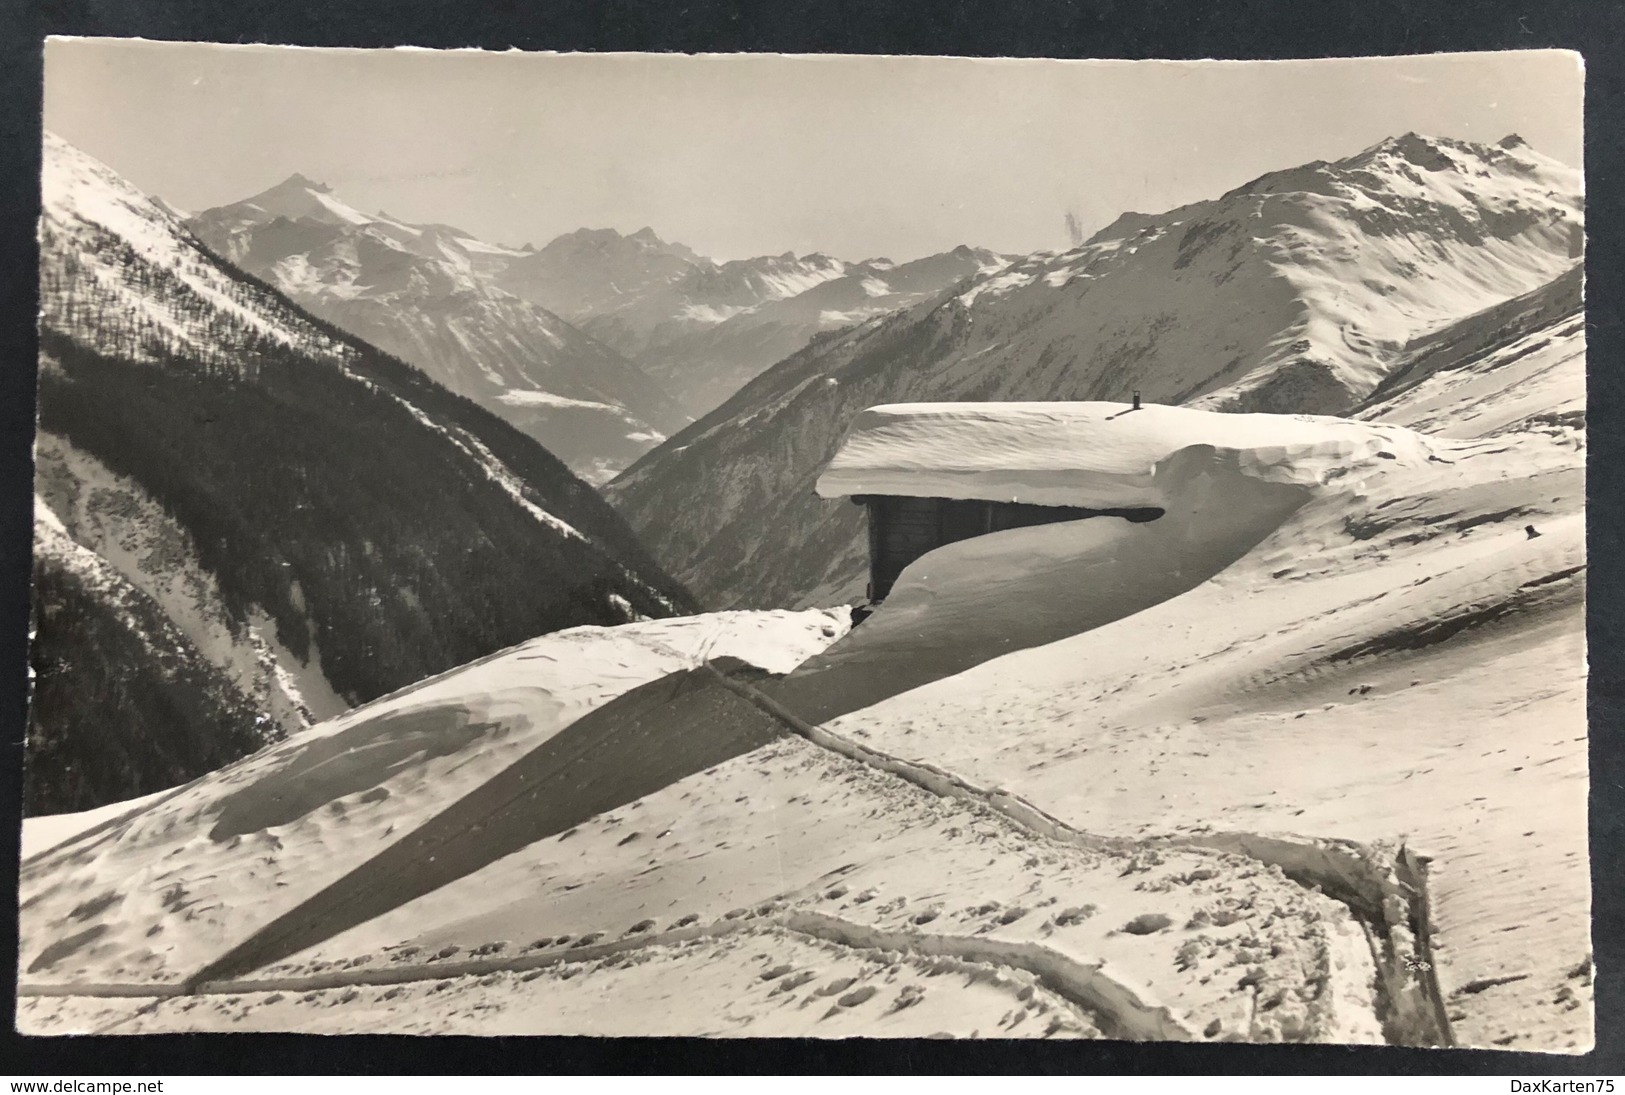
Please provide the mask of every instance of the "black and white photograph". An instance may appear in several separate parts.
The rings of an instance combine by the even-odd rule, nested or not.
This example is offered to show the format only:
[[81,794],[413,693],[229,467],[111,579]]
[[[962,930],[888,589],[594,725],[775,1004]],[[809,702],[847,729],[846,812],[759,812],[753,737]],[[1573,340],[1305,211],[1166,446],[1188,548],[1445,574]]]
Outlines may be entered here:
[[17,1030],[29,1036],[231,1033],[1283,1043],[1586,1054],[1596,1046],[1588,817],[1584,64],[1560,49],[1237,62],[313,48],[54,36],[45,43],[29,680],[18,906]]

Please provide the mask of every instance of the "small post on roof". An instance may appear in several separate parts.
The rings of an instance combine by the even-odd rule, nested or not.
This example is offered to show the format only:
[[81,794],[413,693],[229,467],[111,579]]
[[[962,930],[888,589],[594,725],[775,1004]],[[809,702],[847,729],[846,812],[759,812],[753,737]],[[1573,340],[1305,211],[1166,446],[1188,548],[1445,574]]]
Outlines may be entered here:
[[1139,389],[1135,389],[1132,393],[1132,409],[1137,410],[1141,409],[1141,397]]

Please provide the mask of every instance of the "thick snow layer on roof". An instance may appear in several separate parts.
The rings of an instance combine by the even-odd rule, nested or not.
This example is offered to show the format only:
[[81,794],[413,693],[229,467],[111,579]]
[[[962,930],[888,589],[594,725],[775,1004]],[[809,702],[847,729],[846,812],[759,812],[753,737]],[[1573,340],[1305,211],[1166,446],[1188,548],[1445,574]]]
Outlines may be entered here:
[[1426,438],[1405,429],[1321,416],[1219,413],[1151,404],[1134,411],[1128,404],[1105,402],[895,404],[870,408],[855,419],[840,450],[816,484],[819,496],[903,495],[1110,508],[1165,505],[1165,468],[1173,455],[1196,447],[1233,455],[1239,471],[1262,480],[1313,486],[1368,458],[1425,460],[1430,452]]

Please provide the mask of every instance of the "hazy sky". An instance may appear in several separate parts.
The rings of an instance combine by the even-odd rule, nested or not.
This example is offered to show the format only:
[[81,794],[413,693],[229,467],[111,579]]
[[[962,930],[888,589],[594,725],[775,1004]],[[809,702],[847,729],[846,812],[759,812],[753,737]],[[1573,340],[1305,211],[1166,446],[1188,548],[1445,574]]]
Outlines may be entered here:
[[1270,170],[1343,156],[1404,131],[1490,142],[1517,131],[1540,152],[1579,164],[1582,80],[1577,56],[1555,52],[1485,53],[1390,59],[1269,62],[1058,62],[922,58],[536,54],[398,50],[358,51],[52,39],[46,50],[45,125],[153,194],[193,211],[246,198],[297,171],[332,186],[351,205],[416,221],[446,222],[498,243],[537,243],[578,227],[644,227],[718,258],[815,249],[849,259],[884,255],[899,261],[969,243],[1017,253],[1067,245],[1063,216],[1072,209],[1090,233],[1129,209],[1151,213],[1218,194]]

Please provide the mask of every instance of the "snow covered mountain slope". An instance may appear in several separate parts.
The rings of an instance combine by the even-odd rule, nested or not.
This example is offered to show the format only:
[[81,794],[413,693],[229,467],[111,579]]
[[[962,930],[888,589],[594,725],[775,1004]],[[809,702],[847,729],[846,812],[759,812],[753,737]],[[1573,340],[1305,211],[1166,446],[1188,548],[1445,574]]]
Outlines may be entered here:
[[[212,1028],[472,1032],[966,1035],[1382,1042],[1369,982],[1373,972],[1360,929],[1345,907],[1243,857],[1195,848],[1092,848],[1045,841],[977,802],[935,795],[896,776],[797,739],[767,741],[668,782],[489,863],[502,827],[486,825],[434,846],[433,870],[451,869],[453,882],[252,974],[223,1006],[214,990],[133,1016],[143,985],[160,994],[285,909],[314,909],[335,876],[417,846],[465,793],[497,809],[515,771],[584,724],[650,687],[684,728],[650,752],[690,752],[702,723],[684,723],[669,671],[739,654],[782,674],[844,633],[842,618],[812,612],[722,614],[553,635],[404,691],[83,833],[24,865],[25,1029],[38,1032]],[[1243,927],[1192,941],[1165,926],[1251,909],[1274,909],[1264,957]],[[125,986],[123,1004],[34,995],[44,986]],[[578,762],[574,798],[602,793],[601,742]],[[476,1004],[494,1023],[468,1028],[443,1006]],[[1253,1015],[1253,991],[1273,1001],[1274,1014]],[[1197,966],[1238,976],[1168,976]],[[673,992],[693,993],[684,1009],[662,1005]],[[308,1003],[345,1005],[317,1019]],[[557,993],[526,990],[541,975]]]
[[1555,426],[1585,424],[1584,388],[1574,382],[1573,365],[1584,360],[1583,270],[1578,267],[1536,291],[1495,306],[1431,334],[1405,350],[1400,365],[1360,406],[1357,417],[1398,423],[1447,436],[1478,436],[1522,422],[1543,422]]
[[1405,135],[1346,159],[1273,173],[1219,198],[1154,216],[1131,214],[1073,252],[1033,255],[902,313],[873,319],[787,358],[622,474],[607,491],[635,528],[661,529],[655,548],[663,562],[710,603],[774,605],[844,598],[861,593],[857,510],[813,497],[812,482],[856,414],[876,404],[944,400],[1124,400],[1137,388],[1148,401],[1235,410],[1337,413],[1349,411],[1425,346],[1429,335],[1485,308],[1535,290],[1572,269],[1581,244],[1580,177],[1511,138],[1494,147]]
[[475,400],[541,442],[590,480],[603,481],[685,421],[663,391],[623,357],[542,307],[497,287],[498,275],[527,253],[487,244],[448,226],[407,224],[382,213],[370,217],[344,204],[326,188],[297,174],[260,195],[193,216],[188,226],[212,251],[271,283],[316,315],[418,367],[451,390]]
[[[533,441],[409,367],[307,315],[276,291],[217,261],[182,225],[105,166],[49,135],[45,144],[38,484],[42,522],[84,550],[54,553],[56,570],[82,570],[73,583],[44,585],[35,600],[42,625],[34,665],[43,685],[31,712],[30,742],[52,749],[30,771],[31,811],[80,809],[139,794],[218,767],[220,753],[206,749],[130,781],[109,770],[105,786],[86,781],[76,751],[97,752],[106,717],[98,699],[117,681],[147,680],[156,669],[138,664],[100,665],[75,650],[82,611],[53,611],[50,589],[80,601],[111,585],[95,576],[108,566],[129,586],[100,609],[143,636],[178,633],[205,698],[188,691],[187,710],[165,709],[161,689],[144,692],[143,726],[173,725],[176,744],[199,739],[202,726],[250,704],[262,732],[273,736],[515,641],[562,627],[670,614],[688,602],[596,493]],[[120,641],[121,656],[140,663],[143,643]]]
[[199,549],[187,529],[166,513],[160,503],[135,480],[112,472],[105,464],[54,434],[41,432],[36,441],[36,507],[45,519],[52,520],[78,545],[96,554],[152,599],[206,659],[244,691],[255,709],[281,728],[303,726],[339,714],[348,707],[323,676],[320,650],[313,647],[301,658],[280,646],[269,620],[257,614],[244,625],[233,617],[214,575],[199,566]]

